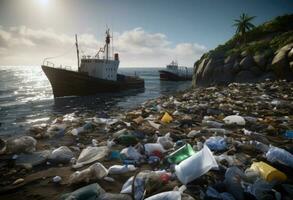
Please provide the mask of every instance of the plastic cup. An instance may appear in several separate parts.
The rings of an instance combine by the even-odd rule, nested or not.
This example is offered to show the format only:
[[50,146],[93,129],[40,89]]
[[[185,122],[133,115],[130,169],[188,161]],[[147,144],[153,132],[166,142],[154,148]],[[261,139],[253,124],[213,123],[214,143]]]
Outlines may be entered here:
[[178,165],[175,166],[175,173],[178,179],[184,184],[186,184],[194,180],[204,174],[208,172],[210,169],[218,167],[217,163],[212,153],[206,145],[204,145],[203,149],[188,158],[184,160]]

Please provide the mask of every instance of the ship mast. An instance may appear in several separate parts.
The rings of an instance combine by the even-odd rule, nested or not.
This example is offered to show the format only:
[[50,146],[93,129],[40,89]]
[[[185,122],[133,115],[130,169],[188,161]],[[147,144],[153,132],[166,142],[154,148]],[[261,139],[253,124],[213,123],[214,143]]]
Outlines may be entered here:
[[80,66],[79,53],[78,42],[77,38],[77,34],[75,34],[76,46],[77,55],[78,67],[78,73],[80,70]]
[[109,51],[110,37],[109,29],[107,29],[106,34],[106,38],[105,43],[106,41],[106,60],[108,60],[109,56]]

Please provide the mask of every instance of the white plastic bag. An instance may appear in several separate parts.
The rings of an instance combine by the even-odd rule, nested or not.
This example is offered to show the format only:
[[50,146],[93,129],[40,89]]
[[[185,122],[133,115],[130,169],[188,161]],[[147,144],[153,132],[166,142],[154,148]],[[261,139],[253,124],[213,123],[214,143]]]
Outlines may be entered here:
[[137,168],[133,165],[115,165],[111,166],[108,170],[108,172],[111,176],[111,174],[121,174],[126,173],[130,171],[135,171],[136,169]]
[[246,123],[244,118],[240,116],[236,115],[232,115],[228,116],[223,119],[225,123],[226,124],[231,125],[235,124],[237,125],[244,126],[245,124]]
[[87,183],[91,180],[96,180],[104,178],[108,174],[108,170],[100,163],[96,163],[85,169],[81,171],[77,171],[72,174],[69,179],[69,183],[71,184],[75,184],[83,182],[87,182]]

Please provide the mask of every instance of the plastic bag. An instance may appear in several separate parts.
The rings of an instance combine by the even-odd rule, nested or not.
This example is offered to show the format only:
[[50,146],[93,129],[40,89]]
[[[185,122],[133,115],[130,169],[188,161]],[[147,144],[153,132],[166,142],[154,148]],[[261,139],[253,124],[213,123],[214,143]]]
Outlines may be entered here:
[[100,147],[88,147],[82,150],[82,151],[78,158],[75,166],[73,167],[78,168],[83,166],[83,165],[91,163],[99,160],[102,159],[107,156],[109,152],[109,148],[106,146],[102,146]]
[[7,140],[6,145],[6,152],[9,153],[31,153],[35,151],[36,150],[36,146],[37,142],[33,137],[29,136],[23,136],[21,137]]
[[151,152],[157,151],[163,153],[166,151],[161,144],[155,143],[148,143],[144,145],[144,148],[147,155],[151,155],[153,153]]
[[168,149],[172,148],[174,144],[171,137],[170,138],[170,133],[168,133],[164,136],[160,137],[158,137],[157,142],[158,143],[162,145],[164,149]]
[[131,146],[126,148],[125,148],[121,150],[120,155],[121,158],[124,159],[138,160],[143,157],[142,156],[134,147]]
[[101,179],[106,176],[107,176],[108,172],[108,170],[100,163],[96,163],[85,169],[81,171],[77,171],[72,174],[69,179],[69,183],[71,184],[75,184],[83,182],[87,182],[87,183],[91,180],[96,180]]
[[70,161],[74,156],[73,152],[66,146],[62,146],[58,148],[54,150],[53,150],[49,157],[50,158],[48,158],[51,163],[58,164],[60,163],[65,164],[69,162],[70,162]]
[[225,138],[218,136],[214,136],[209,138],[205,141],[205,143],[209,148],[209,149],[217,151],[221,151],[227,149],[227,144]]
[[136,169],[137,168],[133,165],[115,165],[111,166],[108,170],[108,172],[111,176],[111,174],[121,174],[126,173],[130,171],[135,171]]
[[231,115],[229,116],[228,116],[223,119],[225,123],[226,124],[231,125],[235,124],[237,125],[244,126],[246,123],[244,118],[240,116],[236,115]]

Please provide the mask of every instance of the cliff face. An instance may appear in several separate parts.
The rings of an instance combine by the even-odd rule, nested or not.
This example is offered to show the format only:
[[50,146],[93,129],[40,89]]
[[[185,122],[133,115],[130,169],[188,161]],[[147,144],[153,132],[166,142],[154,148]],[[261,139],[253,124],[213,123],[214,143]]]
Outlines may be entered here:
[[232,82],[253,82],[262,81],[268,78],[271,79],[282,79],[293,80],[293,15],[287,15],[278,17],[271,21],[263,24],[246,33],[246,43],[240,42],[239,36],[235,36],[223,45],[219,45],[216,49],[210,51],[202,56],[194,65],[193,86],[206,86],[216,84],[228,84]]

